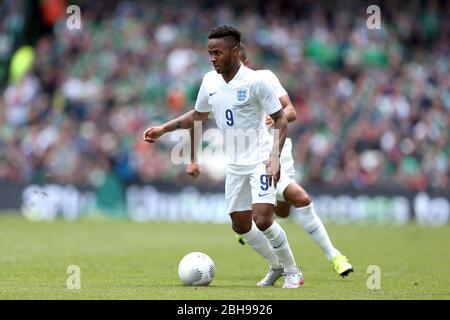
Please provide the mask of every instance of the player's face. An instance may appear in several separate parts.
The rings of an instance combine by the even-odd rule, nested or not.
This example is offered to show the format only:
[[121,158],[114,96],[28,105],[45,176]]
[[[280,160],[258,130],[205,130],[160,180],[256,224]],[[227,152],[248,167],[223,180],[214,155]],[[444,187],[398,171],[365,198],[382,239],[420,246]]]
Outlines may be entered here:
[[237,47],[233,47],[229,42],[222,38],[217,39],[210,39],[208,43],[208,54],[209,52],[211,62],[216,72],[220,74],[227,73],[231,70],[234,65],[238,61],[239,51]]

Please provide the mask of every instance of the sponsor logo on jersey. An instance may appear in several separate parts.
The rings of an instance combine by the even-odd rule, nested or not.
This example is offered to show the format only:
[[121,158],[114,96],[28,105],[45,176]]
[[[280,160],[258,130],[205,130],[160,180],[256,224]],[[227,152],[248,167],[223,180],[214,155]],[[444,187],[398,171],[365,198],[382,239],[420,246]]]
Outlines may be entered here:
[[232,105],[233,107],[242,108],[250,105],[250,103],[245,103],[243,104],[234,104]]

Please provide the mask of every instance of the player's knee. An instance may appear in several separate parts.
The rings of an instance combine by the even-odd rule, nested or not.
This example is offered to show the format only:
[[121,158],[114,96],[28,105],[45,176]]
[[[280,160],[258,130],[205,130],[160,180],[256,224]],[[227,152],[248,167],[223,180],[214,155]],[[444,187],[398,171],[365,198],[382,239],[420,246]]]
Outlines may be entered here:
[[299,192],[292,200],[292,204],[297,208],[299,208],[307,206],[311,203],[312,200],[306,192]]
[[242,219],[236,219],[232,221],[231,226],[232,230],[238,234],[243,234],[249,232],[252,227],[252,220]]
[[263,231],[270,227],[272,225],[273,221],[273,217],[265,216],[256,216],[258,217],[254,217],[254,219],[255,223],[259,230]]
[[246,223],[234,223],[233,221],[232,226],[232,228],[235,233],[240,234],[244,234],[250,231],[251,227],[251,222],[250,224]]

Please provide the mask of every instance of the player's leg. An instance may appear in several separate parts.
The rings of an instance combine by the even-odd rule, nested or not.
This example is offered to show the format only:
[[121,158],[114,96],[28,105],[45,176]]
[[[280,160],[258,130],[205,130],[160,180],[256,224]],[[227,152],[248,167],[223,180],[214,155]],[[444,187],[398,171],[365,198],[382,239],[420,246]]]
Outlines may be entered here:
[[[286,218],[289,216],[290,212],[291,204],[284,199],[283,192],[288,185],[292,181],[287,174],[283,171],[279,180],[277,189],[276,190],[276,200],[277,198],[276,205],[274,211],[277,216],[282,218]],[[239,243],[240,243],[245,246],[245,240],[241,236],[237,234],[237,238]]]
[[[273,205],[265,203],[253,203],[253,218],[256,224],[270,243],[278,259],[284,267],[285,282],[284,283],[283,288],[296,288],[303,284],[304,280],[301,272],[296,263],[293,255],[285,232],[279,224],[274,220],[273,213]],[[260,283],[260,285],[267,282],[270,283],[265,277]]]
[[[283,192],[292,180],[283,170],[276,191],[276,196],[277,202],[274,211],[277,216],[282,218],[286,218],[290,215],[291,204],[284,199]],[[295,170],[293,167],[293,160],[291,155],[289,160],[289,155],[285,155],[281,158],[282,162],[284,158],[283,169],[285,165],[295,174]],[[237,238],[239,243],[245,246],[245,240],[237,233]],[[286,161],[291,161],[287,164]]]
[[[281,218],[286,218],[288,217],[290,213],[291,205],[290,203],[285,201],[280,201],[278,199],[276,205],[274,209],[276,215]],[[240,244],[245,245],[246,242],[244,238],[238,234],[236,235],[238,240],[238,241]]]
[[227,211],[230,215],[232,222],[232,229],[246,240],[250,246],[270,264],[271,268],[278,269],[282,267],[274,251],[265,237],[256,226],[252,219],[251,202],[251,191],[248,186],[249,177],[231,174],[227,174],[225,188],[225,193],[227,204]]
[[247,211],[235,211],[229,214],[232,221],[232,227],[235,232],[243,237],[252,249],[260,255],[269,263],[271,268],[275,270],[283,268],[278,259],[273,249],[270,245],[267,239],[263,234],[257,227],[255,223],[252,219],[252,211],[251,210]]
[[334,247],[324,225],[323,224],[319,216],[316,214],[313,203],[309,195],[301,186],[294,182],[289,184],[283,193],[285,199],[291,203],[295,208],[295,212],[303,227],[314,241],[322,249],[325,254],[327,259],[333,263],[333,268],[339,275],[344,276],[353,271],[353,269],[347,258],[341,254],[341,252]]
[[269,186],[266,172],[264,166],[259,166],[250,177],[250,183],[252,191],[252,204],[253,218],[259,230],[261,230],[273,248],[276,255],[281,264],[284,266],[285,278],[284,288],[296,288],[303,284],[303,277],[296,263],[293,255],[285,232],[279,224],[274,219],[275,192],[273,185]]
[[252,207],[253,209],[253,219],[256,225],[262,232],[279,256],[280,261],[286,269],[286,271],[291,271],[297,267],[285,233],[279,224],[274,221],[273,214],[273,205],[266,203],[254,203]]
[[288,202],[281,201],[277,201],[277,203],[275,207],[275,213],[278,217],[283,218],[287,218],[290,214],[291,204]]

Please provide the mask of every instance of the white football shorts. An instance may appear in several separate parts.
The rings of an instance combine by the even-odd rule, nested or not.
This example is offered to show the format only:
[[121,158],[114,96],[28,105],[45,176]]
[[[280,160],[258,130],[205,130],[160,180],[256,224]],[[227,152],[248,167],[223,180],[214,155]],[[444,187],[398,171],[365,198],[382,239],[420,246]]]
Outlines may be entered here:
[[225,195],[227,207],[227,213],[229,214],[236,211],[243,211],[252,210],[252,204],[257,203],[267,203],[275,205],[275,190],[273,184],[269,187],[269,183],[265,165],[262,163],[257,165],[251,174],[241,175],[232,174],[228,172],[226,177],[225,186]]
[[280,157],[281,169],[281,175],[277,185],[276,194],[276,200],[285,202],[286,201],[283,194],[285,190],[290,184],[295,183],[295,171],[294,160],[292,154],[292,143],[291,139],[287,138],[283,147],[282,152]]

